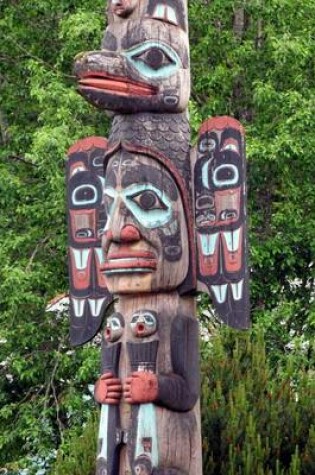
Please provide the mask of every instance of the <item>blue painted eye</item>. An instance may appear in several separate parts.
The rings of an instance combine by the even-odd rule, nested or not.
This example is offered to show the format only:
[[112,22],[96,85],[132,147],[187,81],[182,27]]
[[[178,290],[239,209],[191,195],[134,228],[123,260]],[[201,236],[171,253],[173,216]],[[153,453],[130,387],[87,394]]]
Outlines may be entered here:
[[158,197],[154,191],[150,190],[146,190],[130,197],[128,198],[133,200],[142,210],[147,211],[160,209],[166,211],[167,207],[163,201]]
[[165,44],[153,42],[147,42],[142,45],[132,49],[124,53],[125,55],[136,69],[144,76],[151,79],[162,77],[167,77],[174,73],[181,65],[181,61],[176,52],[171,48]]

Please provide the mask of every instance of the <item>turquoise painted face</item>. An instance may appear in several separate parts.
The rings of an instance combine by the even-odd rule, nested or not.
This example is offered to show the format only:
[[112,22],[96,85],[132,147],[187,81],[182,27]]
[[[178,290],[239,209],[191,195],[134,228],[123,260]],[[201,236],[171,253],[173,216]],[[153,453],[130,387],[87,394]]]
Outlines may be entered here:
[[138,223],[143,227],[149,229],[154,229],[165,225],[170,221],[173,216],[172,203],[168,197],[160,190],[151,184],[134,184],[126,189],[116,190],[110,187],[105,188],[105,199],[108,204],[108,211],[109,215],[114,212],[114,209],[118,206],[118,202],[121,201],[125,206],[129,213],[134,216]]
[[167,290],[177,287],[185,278],[188,270],[189,252],[185,245],[188,241],[188,234],[184,210],[180,193],[175,181],[167,169],[153,159],[140,154],[135,155],[121,150],[112,157],[107,167],[104,193],[106,210],[108,218],[102,244],[105,261],[103,269],[109,289],[113,293],[128,293],[141,290],[146,292],[150,291]]

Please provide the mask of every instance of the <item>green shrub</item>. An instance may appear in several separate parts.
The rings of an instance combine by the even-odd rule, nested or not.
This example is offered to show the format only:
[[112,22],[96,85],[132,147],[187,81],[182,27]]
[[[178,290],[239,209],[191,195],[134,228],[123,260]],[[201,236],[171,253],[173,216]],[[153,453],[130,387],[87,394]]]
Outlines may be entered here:
[[52,475],[94,475],[95,471],[95,461],[97,449],[97,438],[99,418],[94,414],[92,414],[83,430],[82,435],[79,437],[72,436],[70,441],[64,443],[58,451],[57,459],[50,473]]
[[272,369],[266,356],[265,345],[262,335],[254,336],[249,333],[243,334],[226,329],[222,329],[221,333],[214,337],[204,346],[202,369],[203,378],[201,399],[203,442],[204,475],[285,475],[310,475],[315,473],[315,403],[315,385],[311,372],[301,368],[297,371],[288,356],[285,365]]

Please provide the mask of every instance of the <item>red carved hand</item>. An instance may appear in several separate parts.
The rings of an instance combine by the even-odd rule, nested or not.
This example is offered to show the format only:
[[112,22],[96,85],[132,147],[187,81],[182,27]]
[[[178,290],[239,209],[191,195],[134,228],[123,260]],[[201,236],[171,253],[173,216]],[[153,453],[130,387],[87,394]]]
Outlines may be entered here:
[[158,391],[158,383],[157,376],[154,374],[146,372],[133,372],[130,377],[127,378],[124,387],[124,397],[127,402],[131,404],[144,403],[152,402],[157,399]]
[[97,402],[101,404],[119,404],[122,394],[122,385],[120,379],[117,378],[110,372],[102,375],[97,381],[95,385],[94,393],[94,397]]

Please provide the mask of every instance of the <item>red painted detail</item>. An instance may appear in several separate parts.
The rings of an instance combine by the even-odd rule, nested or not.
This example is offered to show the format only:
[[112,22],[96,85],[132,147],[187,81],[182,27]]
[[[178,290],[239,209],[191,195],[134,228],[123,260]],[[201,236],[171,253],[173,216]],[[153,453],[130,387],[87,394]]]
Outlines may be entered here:
[[141,335],[142,334],[145,332],[145,325],[142,323],[138,323],[136,329],[137,327],[137,334]]
[[[135,242],[140,240],[141,236],[140,232],[135,226],[130,224],[131,225],[125,225],[119,232],[115,233],[115,237],[112,231],[113,230],[109,230],[104,233],[104,238],[105,238],[107,242],[113,241],[114,242]],[[130,254],[131,251],[126,248],[122,246],[120,251]],[[130,255],[127,256],[130,257]],[[137,256],[138,258],[138,253]],[[147,256],[142,256],[145,257]]]
[[223,130],[227,128],[232,128],[238,130],[241,134],[245,134],[245,132],[244,128],[241,123],[237,120],[231,117],[227,116],[222,116],[218,117],[215,117],[208,119],[202,123],[202,124],[199,130],[199,136],[209,131],[217,130],[219,131]]
[[229,147],[231,148],[227,150],[230,150],[239,155],[240,153],[239,146],[239,142],[235,139],[231,137],[228,137],[224,142],[221,148],[221,151],[228,149],[226,148]]
[[135,226],[131,225],[127,225],[123,227],[120,233],[120,241],[127,242],[139,241],[141,238],[140,232],[139,231]]
[[158,89],[150,85],[140,82],[131,81],[128,78],[124,77],[109,75],[102,72],[97,72],[96,71],[83,73],[80,77],[79,82],[79,86],[82,88],[91,88],[95,89],[102,90],[112,91],[119,95],[125,95],[130,96],[134,95],[141,96],[151,96],[157,93]]
[[224,264],[225,270],[229,273],[238,272],[242,269],[243,253],[243,234],[244,228],[242,225],[240,232],[238,249],[234,252],[229,251],[227,247],[225,238],[223,233],[221,234],[223,246]]
[[126,401],[131,404],[144,403],[153,402],[157,399],[158,393],[158,382],[156,374],[145,372],[134,372],[131,376],[127,378],[124,388],[124,396]]
[[102,137],[93,136],[87,138],[81,139],[71,146],[68,151],[68,155],[70,155],[77,152],[87,151],[95,147],[96,148],[106,149],[108,143],[107,139]]
[[69,177],[71,178],[75,173],[77,169],[80,169],[80,171],[86,171],[87,169],[86,165],[81,161],[79,161],[71,165],[70,170]]
[[[73,241],[79,243],[89,243],[97,241],[96,222],[96,209],[76,210],[70,210],[70,214],[71,232]],[[92,235],[87,237],[82,235],[83,236],[78,236],[78,233],[83,232],[88,229],[92,231]]]
[[114,377],[112,373],[105,373],[98,379],[95,385],[94,393],[94,397],[97,402],[101,404],[112,404],[114,405],[119,404],[120,398],[121,400],[122,388],[121,383],[119,379]]
[[111,337],[111,330],[110,328],[106,328],[105,333],[105,339],[108,341],[110,341]]
[[119,246],[119,251],[115,252],[109,252],[107,256],[107,260],[117,259],[132,258],[139,258],[156,259],[156,258],[155,254],[149,251],[135,251],[130,249],[126,246]]
[[138,268],[151,270],[155,270],[157,267],[157,259],[146,259],[132,258],[132,260],[115,259],[110,261],[105,262],[101,267],[101,270],[104,272],[117,269],[117,270],[122,269],[133,269]]
[[[215,202],[216,220],[212,222],[211,226],[228,226],[238,221],[240,217],[241,213],[240,207],[241,195],[241,187],[219,191],[215,191]],[[225,215],[226,210],[233,211],[233,215],[229,217],[228,213]]]
[[95,255],[96,273],[98,286],[104,289],[108,289],[107,288],[106,278],[102,272],[101,266],[102,268],[102,263],[99,258],[99,256],[95,248],[94,250]]
[[212,276],[216,275],[218,273],[219,269],[220,245],[220,237],[218,234],[216,241],[215,247],[214,249],[214,253],[210,255],[204,255],[202,251],[201,238],[200,234],[197,232],[197,244],[198,248],[199,266],[201,275],[205,277]]
[[[88,251],[88,257],[86,267],[83,269],[78,269],[76,265],[74,254],[74,249],[70,247],[70,268],[73,285],[75,290],[83,290],[87,289],[90,285],[91,279],[91,263],[92,253],[90,249]],[[80,252],[84,250],[85,249],[80,249]]]

